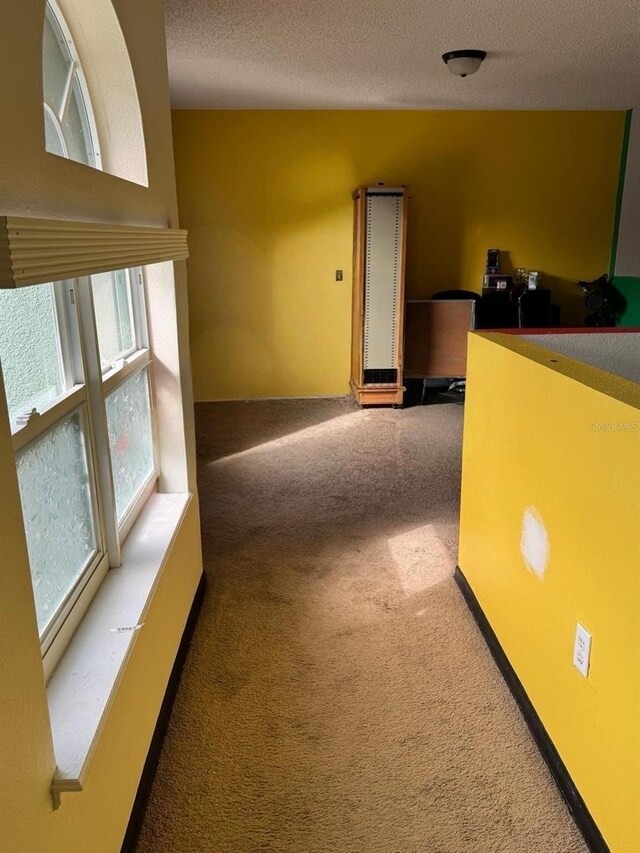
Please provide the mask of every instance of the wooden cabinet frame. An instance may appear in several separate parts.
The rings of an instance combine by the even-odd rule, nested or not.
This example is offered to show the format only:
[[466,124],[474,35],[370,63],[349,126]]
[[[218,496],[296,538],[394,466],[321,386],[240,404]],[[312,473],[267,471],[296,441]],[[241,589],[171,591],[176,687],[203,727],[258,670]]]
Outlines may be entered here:
[[[350,386],[352,395],[359,405],[402,405],[404,389],[402,382],[404,335],[404,309],[407,221],[407,191],[405,187],[361,186],[353,192],[354,208],[354,246],[353,271],[351,375]],[[372,280],[371,256],[376,251],[386,252],[393,272],[390,279],[384,270],[378,281],[382,281],[383,295],[389,309],[375,316],[375,324],[391,342],[387,347],[388,351],[385,363],[367,364],[367,324],[371,325],[371,300],[367,303],[368,288],[371,297]],[[399,200],[396,216],[395,232],[389,245],[378,249],[370,244],[367,228],[371,220],[375,197],[395,198]],[[395,227],[387,222],[384,227]]]

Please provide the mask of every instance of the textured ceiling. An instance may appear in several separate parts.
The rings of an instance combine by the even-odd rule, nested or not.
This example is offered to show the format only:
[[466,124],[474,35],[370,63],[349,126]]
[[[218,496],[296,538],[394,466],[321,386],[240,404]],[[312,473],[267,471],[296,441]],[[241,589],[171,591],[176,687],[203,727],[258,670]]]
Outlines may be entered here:
[[[166,0],[170,80],[173,105],[180,108],[526,109],[625,109],[637,104],[640,94],[640,4],[633,0],[402,0]],[[462,48],[486,49],[489,55],[478,74],[465,79],[452,76],[440,58],[444,51]]]

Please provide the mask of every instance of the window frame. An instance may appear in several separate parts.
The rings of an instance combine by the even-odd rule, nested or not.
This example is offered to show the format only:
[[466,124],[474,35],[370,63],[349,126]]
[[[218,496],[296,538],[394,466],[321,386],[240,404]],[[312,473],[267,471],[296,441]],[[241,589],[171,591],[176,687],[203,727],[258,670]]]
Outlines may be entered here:
[[[44,61],[42,70],[43,88],[43,107],[53,122],[64,154],[60,155],[48,150],[45,143],[45,149],[48,153],[102,171],[102,163],[97,124],[89,89],[78,52],[67,22],[56,0],[46,0],[44,26],[47,26],[47,17],[53,18],[53,27],[57,26],[62,34],[72,63],[68,70],[61,104],[56,107],[48,103],[44,98]],[[81,101],[79,105],[81,124],[86,120],[90,150],[87,148],[88,165],[69,156],[67,143],[64,134],[62,125],[73,95],[74,83],[77,83],[81,96]]]
[[[100,485],[105,511],[106,538],[111,567],[119,567],[121,560],[121,546],[150,494],[154,491],[160,474],[158,459],[158,437],[155,412],[155,399],[153,377],[153,359],[149,341],[145,291],[145,280],[143,268],[126,269],[133,310],[134,339],[138,348],[103,372],[100,353],[90,275],[78,278],[78,298],[82,328],[86,329],[85,354],[87,369],[87,381],[92,408],[99,455]],[[118,523],[106,412],[106,399],[109,394],[130,377],[146,368],[147,374],[153,454],[153,469],[128,507],[122,519]]]
[[[91,499],[91,513],[96,541],[95,550],[85,565],[77,579],[49,621],[40,638],[43,660],[47,665],[47,674],[53,669],[64,648],[55,649],[61,630],[75,609],[79,607],[77,623],[88,607],[92,596],[106,574],[108,567],[108,556],[105,550],[97,484],[97,475],[90,423],[90,410],[85,398],[77,405],[70,408],[59,417],[46,425],[39,434],[28,440],[15,451],[15,446],[21,442],[14,442],[14,454],[20,452],[51,432],[75,415],[80,415],[83,437],[87,446],[87,466]],[[63,402],[73,401],[76,395],[68,395]],[[84,595],[87,589],[92,590],[90,597]]]
[[107,555],[104,546],[104,528],[98,488],[98,473],[96,465],[96,452],[92,416],[80,353],[80,332],[75,315],[72,296],[72,281],[50,282],[53,291],[58,339],[59,356],[62,362],[65,387],[61,394],[53,400],[42,406],[37,415],[27,414],[18,425],[12,428],[12,440],[14,457],[48,434],[75,414],[80,414],[83,435],[86,445],[92,520],[96,541],[95,551],[49,621],[40,638],[43,659],[47,664],[46,671],[52,670],[62,650],[55,652],[56,641],[63,626],[77,605],[84,614],[90,602],[90,597],[84,604],[83,595],[86,589],[95,589],[106,574],[108,566]]
[[[133,336],[136,348],[104,374],[101,365],[91,279],[89,275],[48,284],[53,288],[59,352],[66,386],[55,399],[41,406],[37,413],[25,413],[17,424],[11,425],[14,456],[61,424],[76,413],[80,414],[86,451],[92,518],[96,542],[95,552],[40,636],[45,676],[49,677],[110,568],[121,565],[121,547],[150,495],[156,490],[160,472],[158,461],[158,442],[153,375],[153,357],[149,342],[146,302],[146,278],[142,268],[126,269],[129,298],[132,309]],[[139,488],[118,524],[105,403],[108,394],[133,375],[145,369],[147,374],[153,459],[152,471]]]

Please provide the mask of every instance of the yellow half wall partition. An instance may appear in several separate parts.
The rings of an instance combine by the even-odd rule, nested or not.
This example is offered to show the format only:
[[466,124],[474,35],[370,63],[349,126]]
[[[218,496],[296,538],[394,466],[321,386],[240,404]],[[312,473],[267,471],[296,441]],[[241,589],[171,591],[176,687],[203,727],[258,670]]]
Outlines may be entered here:
[[[593,279],[608,269],[624,118],[623,112],[303,111],[173,111],[173,126],[180,219],[190,236],[189,285],[191,344],[195,396],[197,400],[348,394],[353,229],[350,192],[360,184],[408,184],[411,191],[408,240],[407,298],[427,297],[444,288],[480,289],[488,247],[508,250],[506,265],[541,270],[563,310],[563,324],[578,324],[585,314],[577,279]],[[336,270],[344,270],[344,281],[336,282]]]
[[[469,336],[468,390],[465,415],[459,565],[502,647],[612,853],[637,853],[640,833],[640,655],[638,624],[640,613],[640,532],[640,385],[510,335],[474,333]],[[574,638],[578,621],[592,634],[591,664],[587,679],[573,665]]]

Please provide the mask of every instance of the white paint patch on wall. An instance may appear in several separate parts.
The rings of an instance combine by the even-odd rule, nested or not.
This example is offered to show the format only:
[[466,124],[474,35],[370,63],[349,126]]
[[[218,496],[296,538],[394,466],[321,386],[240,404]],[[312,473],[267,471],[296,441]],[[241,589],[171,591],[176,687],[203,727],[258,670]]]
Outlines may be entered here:
[[539,579],[543,581],[548,561],[550,547],[546,529],[540,514],[535,507],[527,507],[523,513],[521,543],[521,552],[527,566]]

